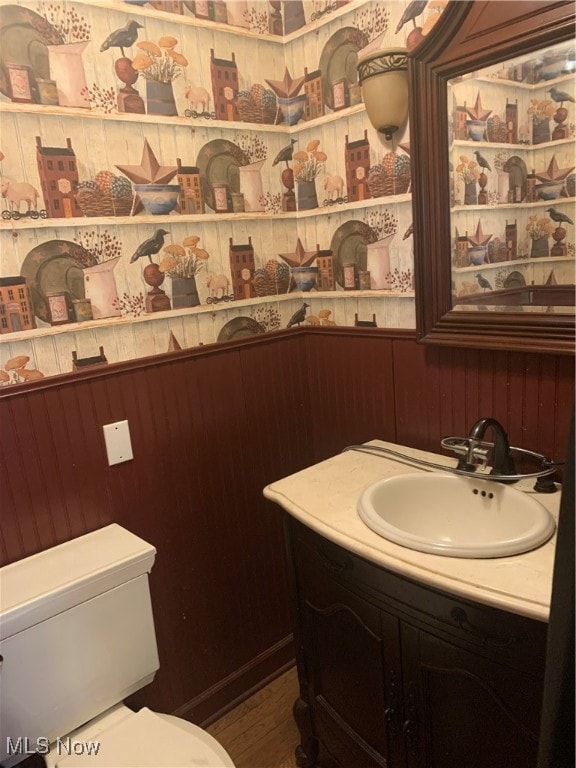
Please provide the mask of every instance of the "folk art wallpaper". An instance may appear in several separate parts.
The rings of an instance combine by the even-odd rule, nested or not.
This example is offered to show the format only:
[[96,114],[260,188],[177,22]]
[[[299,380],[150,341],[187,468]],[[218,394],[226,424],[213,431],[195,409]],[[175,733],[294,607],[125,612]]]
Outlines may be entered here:
[[536,55],[528,54],[456,79],[449,83],[450,172],[451,192],[453,302],[458,309],[485,311],[495,305],[500,309],[568,313],[574,312],[574,210],[575,182],[574,63],[576,51],[573,42],[554,45]]
[[[407,124],[388,142],[367,121],[357,74],[358,58],[371,50],[394,46],[412,48],[431,32],[447,1],[375,3],[356,0],[287,1],[79,0],[75,2],[0,2],[0,168],[2,197],[0,279],[0,384],[8,387],[28,380],[303,324],[413,328],[415,324],[413,279],[410,144]],[[498,183],[476,159],[475,193],[491,193],[489,205],[498,205]],[[455,234],[454,263],[479,274],[476,263]],[[563,102],[565,143],[574,138],[573,96]],[[464,275],[457,290],[482,295],[486,289],[476,280],[470,289]],[[569,168],[561,181],[561,204],[572,195]],[[563,238],[564,258],[574,257],[573,229]],[[559,166],[552,150],[548,170]]]

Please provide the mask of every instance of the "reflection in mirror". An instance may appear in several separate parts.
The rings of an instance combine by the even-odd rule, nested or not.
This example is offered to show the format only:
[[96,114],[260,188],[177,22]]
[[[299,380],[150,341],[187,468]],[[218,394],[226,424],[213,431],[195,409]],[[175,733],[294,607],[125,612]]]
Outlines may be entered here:
[[574,298],[575,233],[574,150],[576,111],[573,68],[576,9],[573,0],[523,0],[519,2],[496,2],[492,0],[466,0],[448,3],[432,34],[409,54],[409,87],[417,331],[419,341],[447,346],[574,354],[575,327]]
[[575,201],[574,147],[576,128],[575,91],[575,46],[570,42],[550,46],[543,50],[514,58],[449,80],[447,101],[450,179],[452,308],[459,311],[538,312],[573,313],[575,301],[574,269],[575,259],[574,205]]

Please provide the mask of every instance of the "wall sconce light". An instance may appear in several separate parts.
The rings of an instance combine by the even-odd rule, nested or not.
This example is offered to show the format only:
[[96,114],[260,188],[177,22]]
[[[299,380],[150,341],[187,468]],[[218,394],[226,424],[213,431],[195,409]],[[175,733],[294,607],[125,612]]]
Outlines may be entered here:
[[389,140],[408,117],[408,89],[407,50],[403,48],[392,48],[385,50],[374,51],[359,59],[357,69],[362,90],[363,99],[369,119],[373,126]]

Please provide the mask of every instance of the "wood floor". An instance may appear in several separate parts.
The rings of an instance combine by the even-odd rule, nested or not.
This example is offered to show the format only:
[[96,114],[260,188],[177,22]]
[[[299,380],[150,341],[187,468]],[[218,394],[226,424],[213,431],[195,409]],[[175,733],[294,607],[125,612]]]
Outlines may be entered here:
[[297,670],[293,667],[278,678],[211,725],[206,730],[218,740],[231,756],[237,768],[296,768],[294,753],[295,748],[299,742],[299,736],[292,714],[292,707],[298,695]]

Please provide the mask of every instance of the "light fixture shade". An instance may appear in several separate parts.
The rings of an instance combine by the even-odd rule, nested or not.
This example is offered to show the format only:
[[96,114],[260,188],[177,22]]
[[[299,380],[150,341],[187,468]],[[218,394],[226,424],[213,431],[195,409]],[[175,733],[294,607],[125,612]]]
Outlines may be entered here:
[[390,49],[374,51],[363,57],[358,61],[357,68],[364,102],[369,119],[373,126],[389,140],[393,134],[406,120],[408,116],[408,89],[407,50],[403,48],[390,48]]

